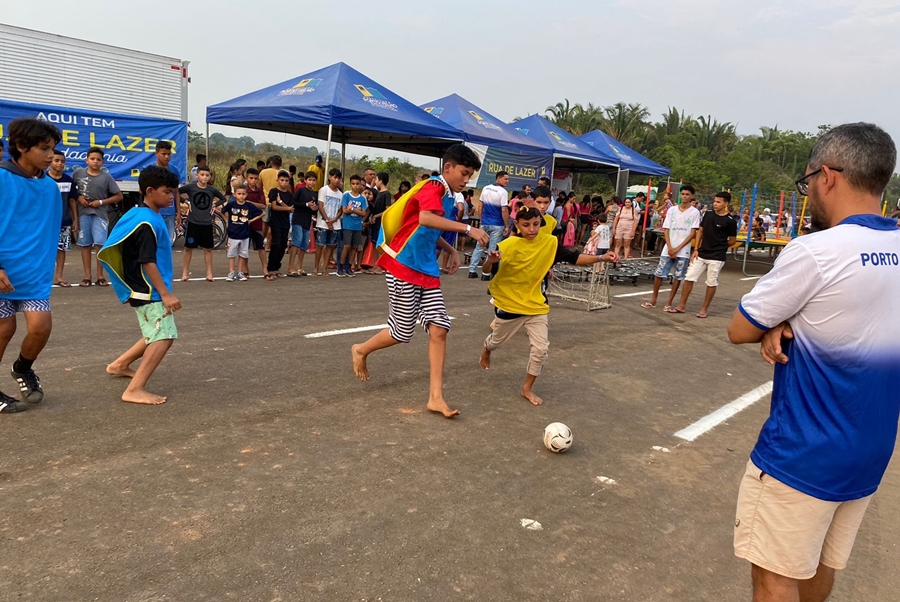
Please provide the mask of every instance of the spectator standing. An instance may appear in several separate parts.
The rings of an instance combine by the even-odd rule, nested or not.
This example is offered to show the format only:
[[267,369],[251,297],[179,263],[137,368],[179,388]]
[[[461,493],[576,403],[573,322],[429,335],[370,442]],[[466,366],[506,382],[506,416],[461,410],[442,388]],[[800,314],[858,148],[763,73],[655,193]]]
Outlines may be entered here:
[[336,168],[332,168],[329,172],[329,183],[318,190],[318,206],[315,262],[313,275],[328,276],[328,264],[332,261],[341,231],[341,203],[343,198],[342,187],[342,172]]
[[270,281],[287,276],[280,272],[282,261],[286,251],[291,222],[290,218],[293,211],[293,194],[290,184],[290,176],[288,171],[280,170],[277,174],[277,187],[269,191],[269,205],[271,212],[269,225],[271,242],[267,267],[268,274],[265,279]]
[[250,224],[261,219],[262,211],[253,204],[246,201],[247,195],[247,185],[242,183],[237,185],[234,191],[234,198],[228,202],[223,211],[227,221],[229,273],[225,280],[231,282],[235,280],[246,281],[249,260]]
[[705,298],[697,317],[705,319],[708,315],[708,310],[718,286],[718,276],[726,261],[728,248],[735,243],[737,234],[737,221],[729,214],[730,193],[725,190],[714,195],[713,211],[708,211],[701,219],[683,288],[680,303],[675,309],[677,313],[683,313],[694,284],[702,275],[705,270],[707,274]]
[[308,167],[307,172],[314,172],[316,175],[316,183],[313,189],[313,191],[317,193],[326,183],[325,173],[323,163],[323,158],[321,154],[317,154],[315,158],[314,163]]
[[837,571],[846,567],[860,523],[894,452],[900,411],[900,397],[897,393],[897,367],[900,363],[900,323],[896,315],[896,300],[900,294],[900,232],[892,220],[881,217],[881,197],[896,166],[896,147],[889,135],[873,124],[856,123],[838,126],[819,137],[812,150],[805,174],[796,184],[801,195],[807,195],[815,235],[799,237],[786,246],[772,268],[740,302],[727,331],[732,344],[761,343],[761,356],[775,366],[770,412],[748,461],[738,496],[734,535],[735,555],[752,562],[753,602],[823,601],[829,596]]
[[[182,218],[180,208],[180,200],[176,189],[173,193],[172,201],[170,205],[160,209],[159,214],[163,219],[169,233],[170,240],[174,240],[177,232],[182,226]],[[156,166],[171,170],[169,166],[171,160],[172,150],[172,142],[165,140],[159,140],[155,146]]]
[[[259,182],[259,173],[257,169],[253,168],[248,168],[245,173],[247,188],[247,201],[254,205],[259,210],[264,213],[267,207],[267,202],[265,194]],[[261,266],[263,276],[268,275],[266,250],[264,241],[262,219],[250,222],[250,239],[253,249],[257,251]],[[249,265],[248,269],[245,273],[249,275]]]
[[[79,285],[83,287],[91,286],[91,261],[92,249],[98,252],[107,239],[108,231],[107,209],[111,204],[120,202],[123,197],[114,179],[102,169],[104,162],[103,150],[98,147],[92,147],[88,150],[86,161],[88,167],[75,169],[73,179],[78,189],[79,196],[78,203],[79,234],[77,243],[81,250],[84,278]],[[101,286],[108,286],[99,257],[97,263],[97,276],[96,285]]]
[[206,269],[206,281],[213,282],[213,276],[212,265],[213,261],[212,250],[214,245],[213,226],[215,207],[226,203],[227,199],[219,190],[208,184],[212,174],[207,166],[199,166],[197,173],[197,181],[179,188],[179,194],[187,194],[189,203],[189,210],[185,235],[183,258],[183,269],[181,281],[188,281],[193,249],[200,247],[203,251],[204,261]]
[[318,209],[317,194],[314,190],[317,177],[316,172],[310,171],[305,174],[305,179],[293,194],[293,201],[294,211],[292,216],[291,245],[289,263],[289,276],[306,276],[303,266],[305,255],[308,251],[313,217]]
[[341,203],[343,248],[342,253],[339,259],[337,273],[338,277],[355,277],[355,273],[352,268],[358,248],[362,243],[362,230],[363,220],[368,210],[368,204],[362,192],[365,185],[364,180],[357,175],[352,175],[350,179],[351,190],[343,194]]
[[[510,227],[509,208],[509,196],[506,187],[509,181],[509,174],[503,170],[496,174],[495,184],[485,186],[480,195],[481,209],[481,229],[487,233],[489,237],[488,245],[477,244],[472,256],[468,274],[468,278],[476,278],[479,265],[486,253],[494,251],[501,240],[508,236]],[[483,273],[482,280],[490,280],[490,275]]]
[[62,208],[62,217],[60,230],[56,263],[56,269],[53,281],[55,285],[66,288],[71,286],[64,278],[64,273],[66,254],[71,248],[71,240],[73,232],[77,233],[79,229],[78,216],[78,189],[70,175],[64,173],[66,162],[65,154],[57,149],[53,149],[54,156],[47,174],[51,178],[56,181],[61,196]]

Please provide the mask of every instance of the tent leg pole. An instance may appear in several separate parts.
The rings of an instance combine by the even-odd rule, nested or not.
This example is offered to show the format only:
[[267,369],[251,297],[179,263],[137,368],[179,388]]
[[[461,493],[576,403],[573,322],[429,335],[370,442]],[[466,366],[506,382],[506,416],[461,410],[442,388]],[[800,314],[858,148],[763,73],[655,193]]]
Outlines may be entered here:
[[346,154],[346,143],[342,142],[341,149],[341,167],[342,177],[344,173],[346,168],[346,160],[345,162]]
[[209,154],[209,124],[207,121],[206,126],[206,130],[205,149],[205,153],[208,158]]
[[327,139],[326,143],[325,164],[325,182],[328,182],[329,165],[330,159],[330,154],[332,139],[333,128],[332,124],[329,124]]

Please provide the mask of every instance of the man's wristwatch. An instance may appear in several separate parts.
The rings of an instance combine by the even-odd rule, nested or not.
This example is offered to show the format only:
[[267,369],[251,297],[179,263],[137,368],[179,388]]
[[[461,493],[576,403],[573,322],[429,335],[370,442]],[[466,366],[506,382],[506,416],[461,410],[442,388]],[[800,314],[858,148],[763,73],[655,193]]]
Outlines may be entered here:
[[468,225],[466,225],[465,235],[469,235],[469,234],[471,230],[471,225],[466,224]]

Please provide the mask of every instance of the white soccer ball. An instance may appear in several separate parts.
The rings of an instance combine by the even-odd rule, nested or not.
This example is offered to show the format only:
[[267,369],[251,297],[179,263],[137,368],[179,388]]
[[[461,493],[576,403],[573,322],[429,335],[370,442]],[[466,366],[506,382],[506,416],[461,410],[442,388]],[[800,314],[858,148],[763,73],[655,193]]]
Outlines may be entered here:
[[543,442],[546,448],[552,452],[557,453],[562,453],[567,451],[571,446],[573,442],[573,434],[570,428],[564,424],[559,422],[548,424],[544,431]]

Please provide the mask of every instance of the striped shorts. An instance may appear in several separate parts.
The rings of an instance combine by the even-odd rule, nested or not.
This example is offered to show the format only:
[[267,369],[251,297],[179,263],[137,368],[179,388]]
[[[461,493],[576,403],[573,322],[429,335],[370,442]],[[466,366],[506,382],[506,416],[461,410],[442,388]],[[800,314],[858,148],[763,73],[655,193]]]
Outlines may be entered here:
[[416,324],[421,324],[427,333],[429,325],[434,325],[449,331],[451,326],[450,320],[446,310],[442,292],[440,288],[426,288],[403,281],[386,272],[385,276],[389,292],[389,313],[388,324],[391,337],[402,343],[406,343],[410,341],[414,333]]
[[18,300],[0,299],[0,319],[4,319],[12,317],[21,312],[50,312],[51,310],[49,299],[39,300]]

